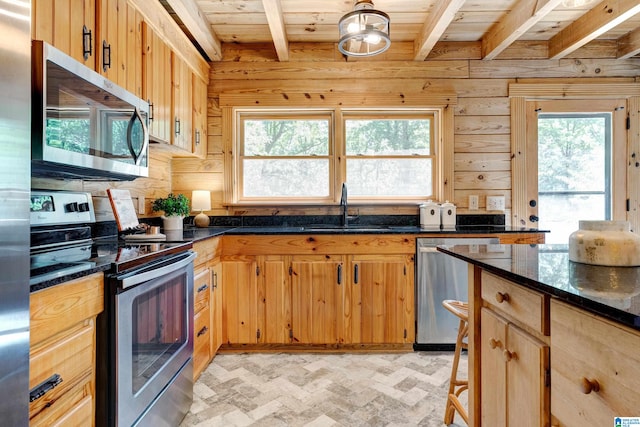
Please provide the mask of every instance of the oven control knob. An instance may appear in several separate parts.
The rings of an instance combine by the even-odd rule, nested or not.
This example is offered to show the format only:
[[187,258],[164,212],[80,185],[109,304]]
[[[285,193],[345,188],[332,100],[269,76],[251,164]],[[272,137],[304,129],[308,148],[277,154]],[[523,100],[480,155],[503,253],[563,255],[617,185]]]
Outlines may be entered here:
[[79,203],[78,207],[80,212],[85,212],[89,211],[89,203],[87,202],[82,202],[84,203]]
[[65,205],[65,211],[68,212],[78,212],[79,210],[79,206],[77,202],[72,202],[74,203],[69,203]]

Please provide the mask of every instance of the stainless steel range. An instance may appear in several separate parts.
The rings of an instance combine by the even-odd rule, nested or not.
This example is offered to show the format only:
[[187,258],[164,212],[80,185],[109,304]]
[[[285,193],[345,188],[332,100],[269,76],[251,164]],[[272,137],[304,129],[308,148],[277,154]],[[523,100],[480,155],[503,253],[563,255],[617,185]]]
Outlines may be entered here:
[[33,190],[31,196],[31,289],[67,280],[75,275],[101,270],[105,271],[105,311],[98,316],[96,347],[96,425],[117,426],[176,426],[188,411],[192,401],[193,375],[192,359],[193,347],[193,254],[191,242],[148,242],[136,240],[133,244],[119,239],[117,235],[97,236],[92,200],[89,193],[45,191]]
[[[159,243],[119,246],[120,255],[124,255],[114,266],[112,272],[107,275],[105,313],[99,317],[98,330],[97,363],[102,372],[98,377],[97,396],[100,407],[97,414],[98,425],[123,426],[177,426],[189,409],[192,401],[193,375],[193,261],[195,254],[184,249],[184,245],[158,244]],[[166,246],[162,256],[153,256],[162,246]]]

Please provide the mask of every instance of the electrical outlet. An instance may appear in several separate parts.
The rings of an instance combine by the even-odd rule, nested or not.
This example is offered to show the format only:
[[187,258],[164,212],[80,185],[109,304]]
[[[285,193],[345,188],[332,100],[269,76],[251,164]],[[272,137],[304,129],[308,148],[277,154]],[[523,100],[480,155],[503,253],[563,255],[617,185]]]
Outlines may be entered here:
[[490,211],[504,211],[505,209],[505,197],[503,196],[487,196],[487,210]]
[[144,196],[140,196],[137,200],[138,200],[138,215],[144,215],[145,213],[145,198]]
[[479,200],[478,195],[469,195],[469,210],[478,210],[479,206]]

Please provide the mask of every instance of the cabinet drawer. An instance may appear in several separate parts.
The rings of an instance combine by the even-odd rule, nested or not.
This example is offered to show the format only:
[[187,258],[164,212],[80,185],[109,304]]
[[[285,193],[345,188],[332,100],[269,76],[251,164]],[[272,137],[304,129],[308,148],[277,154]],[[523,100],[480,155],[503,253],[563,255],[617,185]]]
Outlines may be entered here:
[[30,427],[58,427],[77,426],[90,426],[94,425],[93,414],[94,401],[91,395],[87,394],[88,388],[88,383],[84,385],[76,388],[69,393],[65,394],[64,398],[67,402],[60,401],[58,404],[58,409],[53,409],[43,412],[30,420]]
[[210,337],[211,339],[210,311],[207,307],[196,314],[194,320],[194,352],[193,356],[194,362],[194,377],[198,377],[200,373],[206,366],[210,359]]
[[194,279],[194,313],[197,313],[209,303],[210,296],[211,290],[211,276],[209,268],[197,271],[195,274]]
[[481,281],[481,291],[482,299],[502,313],[510,317],[510,320],[519,323],[545,335],[549,335],[549,312],[548,297],[540,293],[526,289],[520,286],[487,272],[483,271]]
[[197,255],[193,265],[197,266],[203,264],[214,259],[215,257],[220,255],[220,238],[218,237],[208,239],[199,241],[193,243],[193,249]]
[[102,272],[81,278],[39,291],[30,294],[30,347],[59,333],[88,318],[93,317],[102,312],[104,307],[103,280],[104,275]]
[[[551,413],[559,421],[561,426],[599,426],[612,425],[614,417],[637,417],[640,399],[640,333],[611,323],[598,317],[556,301],[551,302]],[[592,384],[597,383],[599,389],[590,391],[586,379]]]
[[[56,341],[48,342],[46,346],[36,346],[31,349],[30,360],[30,377],[29,386],[31,390],[55,374],[59,374],[63,381],[55,388],[65,388],[72,380],[92,371],[94,356],[93,347],[95,330],[93,320],[88,320],[71,329],[65,334],[61,334]],[[46,394],[38,400],[46,398]]]
[[31,425],[52,425],[53,421],[67,414],[71,410],[83,399],[93,395],[94,333],[94,327],[93,320],[88,320],[58,336],[56,340],[47,342],[46,346],[42,345],[32,348],[30,356],[30,378],[29,385],[31,390],[57,373],[62,382],[29,404]]

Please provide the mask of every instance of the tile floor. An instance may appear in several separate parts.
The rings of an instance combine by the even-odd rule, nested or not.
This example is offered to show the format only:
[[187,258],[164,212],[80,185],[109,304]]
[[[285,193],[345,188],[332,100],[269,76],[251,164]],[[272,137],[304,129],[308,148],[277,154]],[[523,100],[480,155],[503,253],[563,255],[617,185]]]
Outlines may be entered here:
[[[408,353],[354,353],[350,354],[284,353],[218,354],[194,386],[194,403],[180,427],[300,426],[313,427],[338,426],[443,426],[443,415],[453,354],[448,352],[412,352]],[[466,353],[461,360],[461,376],[466,378]],[[456,415],[455,426],[465,426],[464,421]],[[466,391],[462,399],[466,406]]]

